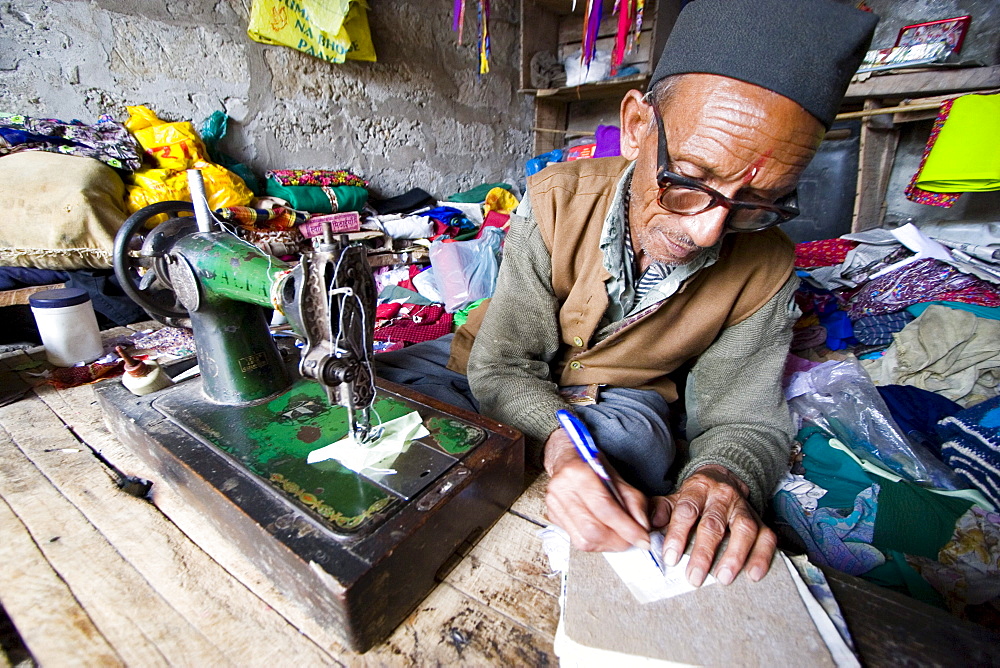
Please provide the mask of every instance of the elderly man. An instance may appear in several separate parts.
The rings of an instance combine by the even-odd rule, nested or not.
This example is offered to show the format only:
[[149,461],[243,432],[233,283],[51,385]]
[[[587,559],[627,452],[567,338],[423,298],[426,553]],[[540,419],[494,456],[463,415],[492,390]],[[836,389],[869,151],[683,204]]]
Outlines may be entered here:
[[[797,215],[794,193],[798,177],[813,156],[866,49],[877,18],[830,0],[695,0],[682,11],[655,70],[647,95],[631,90],[621,103],[621,158],[583,160],[551,166],[529,179],[527,194],[512,221],[494,298],[454,338],[448,368],[465,372],[481,412],[523,430],[530,443],[543,444],[543,464],[550,477],[546,499],[548,518],[568,532],[575,547],[586,550],[622,550],[632,545],[649,548],[649,529],[665,529],[664,561],[673,566],[694,537],[687,577],[695,586],[703,583],[723,538],[730,538],[714,575],[728,585],[744,567],[753,581],[765,576],[777,541],[758,516],[787,463],[793,432],[780,384],[795,315],[793,245],[777,226]],[[587,425],[606,460],[626,508],[622,508],[578,454],[555,418],[555,410],[570,407]],[[669,412],[681,396],[683,386],[688,447],[678,474]]]

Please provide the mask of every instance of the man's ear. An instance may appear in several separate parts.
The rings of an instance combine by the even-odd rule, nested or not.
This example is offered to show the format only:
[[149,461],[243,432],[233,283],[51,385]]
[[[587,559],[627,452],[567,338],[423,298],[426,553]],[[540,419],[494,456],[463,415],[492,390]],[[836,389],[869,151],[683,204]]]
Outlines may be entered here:
[[643,100],[643,95],[640,91],[633,89],[627,92],[621,103],[620,116],[621,127],[620,144],[621,156],[629,160],[636,160],[639,154],[639,148],[648,131],[648,105]]

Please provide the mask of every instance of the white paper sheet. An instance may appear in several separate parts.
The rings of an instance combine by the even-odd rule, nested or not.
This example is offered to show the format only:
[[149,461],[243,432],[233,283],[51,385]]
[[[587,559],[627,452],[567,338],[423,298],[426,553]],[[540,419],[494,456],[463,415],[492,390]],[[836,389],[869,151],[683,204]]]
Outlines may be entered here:
[[313,464],[334,458],[347,468],[359,473],[368,468],[383,473],[393,473],[392,469],[376,469],[375,465],[393,455],[398,455],[412,441],[429,434],[418,412],[414,411],[382,424],[383,432],[382,436],[372,444],[360,444],[350,435],[336,442],[312,451],[307,457],[307,463]]

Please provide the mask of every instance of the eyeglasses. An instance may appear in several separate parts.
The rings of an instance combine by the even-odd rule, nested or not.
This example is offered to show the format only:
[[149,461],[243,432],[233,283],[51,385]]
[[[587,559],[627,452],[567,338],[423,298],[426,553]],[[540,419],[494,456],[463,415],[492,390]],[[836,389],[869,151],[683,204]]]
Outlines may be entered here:
[[656,104],[651,103],[658,130],[658,161],[657,182],[659,189],[658,202],[663,209],[679,215],[696,215],[720,206],[725,207],[729,212],[725,221],[726,229],[735,232],[750,232],[759,231],[788,221],[799,215],[795,191],[771,204],[748,202],[731,199],[699,181],[668,171],[670,162],[662,118]]

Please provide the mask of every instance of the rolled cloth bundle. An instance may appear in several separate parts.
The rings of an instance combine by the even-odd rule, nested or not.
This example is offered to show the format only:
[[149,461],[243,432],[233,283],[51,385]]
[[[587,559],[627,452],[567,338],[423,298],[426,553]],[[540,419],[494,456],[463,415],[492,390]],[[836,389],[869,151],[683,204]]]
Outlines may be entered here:
[[832,0],[698,0],[687,5],[680,14],[668,38],[649,84],[650,90],[662,79],[676,74],[695,73],[714,74],[736,79],[774,91],[796,102],[829,128],[848,86],[867,51],[878,17]]

